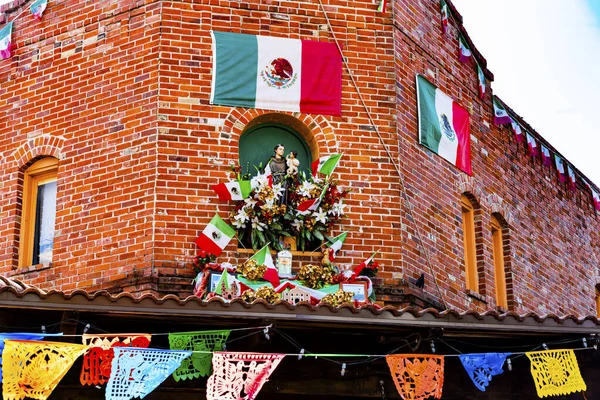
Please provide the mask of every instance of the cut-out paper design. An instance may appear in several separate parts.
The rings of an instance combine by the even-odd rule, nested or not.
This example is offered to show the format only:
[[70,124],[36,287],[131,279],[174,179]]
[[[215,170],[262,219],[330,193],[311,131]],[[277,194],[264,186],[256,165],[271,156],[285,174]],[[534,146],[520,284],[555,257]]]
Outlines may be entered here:
[[114,356],[113,347],[131,347],[146,348],[150,345],[151,335],[129,334],[118,334],[96,335],[84,334],[82,338],[83,344],[91,346],[87,353],[84,355],[82,368],[80,376],[80,381],[82,385],[98,385],[106,383],[110,377],[112,362]]
[[485,353],[481,354],[467,354],[459,355],[459,358],[468,374],[477,388],[483,392],[492,380],[492,376],[502,374],[503,372],[503,365],[507,357],[511,355],[511,353]]
[[142,398],[149,394],[180,366],[182,360],[190,355],[191,351],[180,351],[126,347],[113,347],[114,357],[112,363],[111,374],[106,389],[106,400],[127,400],[137,397]]
[[25,333],[4,333],[0,335],[0,384],[2,381],[2,367],[1,369],[2,361],[2,354],[4,347],[4,340],[43,340],[44,336],[43,334]]
[[222,351],[225,344],[230,334],[230,330],[216,330],[214,331],[206,331],[179,333],[169,333],[169,341],[171,350],[188,350],[195,351],[191,356],[183,360],[180,367],[172,374],[175,381],[197,378],[209,375],[211,370],[212,352],[218,351]]
[[36,341],[26,341],[6,340],[3,361],[3,400],[20,400],[26,397],[41,400],[46,400],[60,381],[71,367],[75,360],[87,350],[87,346],[78,344]]
[[563,395],[586,390],[586,385],[580,373],[577,360],[573,350],[546,350],[526,353],[531,362],[531,373],[534,379],[538,396],[542,398],[548,396]]
[[424,400],[433,397],[437,399],[441,399],[444,376],[444,357],[436,355],[421,355],[407,354],[387,355],[386,360],[399,395],[405,400]]
[[213,364],[213,373],[209,378],[207,384],[207,400],[251,400],[255,399],[263,385],[267,382],[269,377],[285,356],[284,354],[267,354],[240,352],[217,352],[213,354],[212,366]]

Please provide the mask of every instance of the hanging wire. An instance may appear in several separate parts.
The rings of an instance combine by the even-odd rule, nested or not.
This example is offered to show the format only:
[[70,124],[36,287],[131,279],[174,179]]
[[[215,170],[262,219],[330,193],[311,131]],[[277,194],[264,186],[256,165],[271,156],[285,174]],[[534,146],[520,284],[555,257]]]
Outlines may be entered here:
[[415,225],[415,235],[426,259],[426,263],[432,276],[439,296],[446,310],[448,308],[443,294],[438,283],[438,280],[431,264],[430,257],[422,237],[412,210],[413,206],[406,191],[406,185],[404,177],[392,155],[387,145],[384,141],[372,116],[370,109],[366,104],[352,72],[344,55],[340,46],[334,30],[329,19],[329,17],[323,5],[322,0],[319,0],[320,7],[327,22],[328,27],[331,32],[336,45],[353,85],[356,90],[361,103],[367,114],[369,120],[374,129],[388,157],[399,177],[401,186],[401,193],[407,204],[408,213]]

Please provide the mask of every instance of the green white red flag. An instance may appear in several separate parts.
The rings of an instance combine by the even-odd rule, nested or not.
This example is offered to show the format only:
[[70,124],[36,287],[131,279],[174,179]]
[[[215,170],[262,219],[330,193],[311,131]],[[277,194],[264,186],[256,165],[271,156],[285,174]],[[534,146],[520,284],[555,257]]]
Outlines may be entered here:
[[359,276],[363,269],[367,266],[373,261],[375,256],[377,253],[376,251],[373,255],[364,261],[359,265],[354,268],[352,277],[354,277]]
[[341,249],[344,242],[347,236],[347,232],[343,232],[343,233],[333,238],[330,238],[329,241],[328,245],[327,245],[329,249],[329,259],[332,263],[334,261],[337,255],[337,252]]
[[225,183],[221,183],[212,186],[213,191],[217,194],[218,198],[223,201],[232,200],[234,201],[246,199],[249,195],[251,191],[251,185],[250,181],[242,180],[236,180]]
[[526,132],[527,139],[528,151],[529,156],[534,157],[539,155],[539,148],[537,142],[533,136],[528,132]]
[[250,260],[255,260],[258,265],[265,265],[267,268],[263,277],[263,278],[271,283],[275,287],[279,285],[280,283],[278,272],[273,262],[273,261],[268,244],[267,244],[250,258]]
[[556,154],[554,154],[555,162],[556,167],[559,180],[559,181],[564,183],[566,180],[566,174],[565,169],[564,162],[561,157]]
[[0,59],[6,59],[11,58],[13,45],[12,44],[12,32],[13,22],[11,21],[4,26],[0,31]]
[[598,211],[600,211],[600,194],[593,189],[591,187],[593,201],[595,209]]
[[215,214],[215,215],[196,240],[195,243],[203,250],[208,253],[219,256],[235,235],[235,230],[223,220],[219,215]]
[[466,110],[422,76],[417,74],[417,95],[419,118],[419,137],[420,143],[468,174],[472,174],[470,150],[469,114]]
[[465,63],[466,63],[471,59],[472,55],[472,53],[467,44],[466,41],[463,36],[459,34],[458,38],[459,48],[459,61]]
[[486,85],[485,80],[485,76],[483,70],[480,66],[481,65],[477,64],[478,84],[479,99],[483,99],[485,95]]
[[494,124],[499,125],[511,123],[511,119],[508,113],[496,96],[493,97],[494,117]]
[[210,103],[231,106],[330,115],[341,115],[342,58],[335,43],[242,34],[212,31],[213,69]]
[[444,34],[447,33],[448,25],[448,20],[449,16],[448,12],[448,8],[447,4],[444,0],[440,0],[441,21],[442,27],[442,31]]
[[381,0],[378,8],[378,12],[383,13],[385,13],[387,4],[387,0]]
[[542,164],[546,166],[551,166],[552,164],[551,155],[549,149],[543,144],[541,144],[541,150]]
[[516,143],[520,143],[524,141],[524,137],[520,124],[513,119],[511,117],[511,125],[514,135],[515,133]]
[[34,17],[38,20],[41,20],[43,16],[44,11],[46,10],[48,1],[46,0],[37,0],[32,3],[30,7],[30,11]]
[[574,171],[571,165],[567,164],[567,168],[566,166],[567,172],[568,182],[568,186],[570,190],[576,190],[576,176]]
[[304,213],[305,212],[312,211],[316,211],[320,205],[321,202],[325,195],[327,188],[328,190],[329,184],[327,184],[323,189],[319,197],[317,198],[305,200],[298,204],[297,209],[297,211]]
[[337,154],[333,154],[325,156],[320,157],[319,159],[314,161],[311,166],[313,176],[317,176],[317,173],[321,173],[328,176],[331,175],[338,164],[342,155],[338,153]]

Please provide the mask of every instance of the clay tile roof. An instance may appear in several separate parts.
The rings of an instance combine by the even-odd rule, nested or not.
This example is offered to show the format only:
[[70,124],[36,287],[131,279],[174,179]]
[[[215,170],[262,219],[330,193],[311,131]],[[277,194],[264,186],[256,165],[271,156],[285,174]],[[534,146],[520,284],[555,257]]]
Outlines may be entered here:
[[102,311],[146,313],[172,315],[210,315],[253,316],[299,320],[315,320],[346,323],[363,323],[369,325],[390,326],[399,325],[432,327],[433,326],[497,330],[506,331],[523,330],[541,332],[579,332],[594,333],[600,331],[600,321],[594,316],[579,318],[573,315],[559,316],[554,314],[540,315],[532,312],[519,314],[513,312],[501,313],[494,311],[478,312],[474,310],[460,311],[453,309],[441,311],[432,308],[422,309],[411,307],[400,309],[390,306],[380,307],[373,305],[366,305],[359,307],[348,305],[333,307],[329,305],[320,305],[314,306],[307,302],[301,302],[294,305],[281,300],[271,305],[261,298],[249,304],[238,298],[228,302],[218,297],[205,301],[193,295],[183,299],[175,295],[157,296],[153,294],[140,294],[122,293],[115,295],[103,290],[91,292],[79,289],[69,292],[53,290],[45,291],[14,279],[0,276],[0,307],[27,308],[33,301],[38,310],[46,305],[49,309],[73,309],[91,311]]

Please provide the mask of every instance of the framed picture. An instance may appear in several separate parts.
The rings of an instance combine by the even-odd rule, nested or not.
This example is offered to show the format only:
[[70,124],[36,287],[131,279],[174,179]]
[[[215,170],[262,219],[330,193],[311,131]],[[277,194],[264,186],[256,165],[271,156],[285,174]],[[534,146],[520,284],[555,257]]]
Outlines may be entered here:
[[211,271],[208,283],[208,292],[215,292],[217,285],[221,278],[223,272]]
[[350,283],[341,283],[340,288],[345,292],[350,292],[354,293],[353,300],[360,302],[368,302],[368,283],[366,282],[357,281]]

